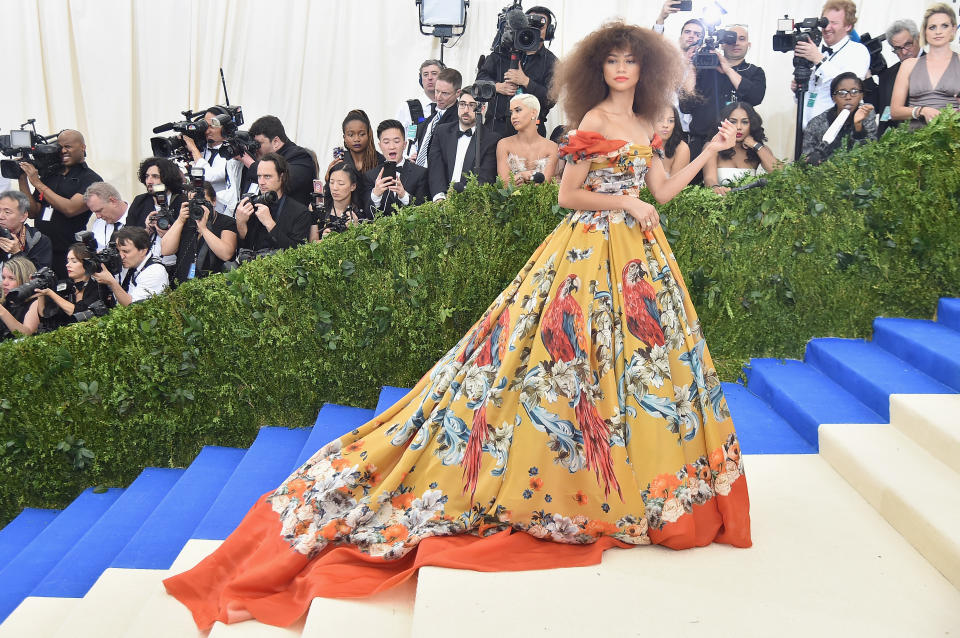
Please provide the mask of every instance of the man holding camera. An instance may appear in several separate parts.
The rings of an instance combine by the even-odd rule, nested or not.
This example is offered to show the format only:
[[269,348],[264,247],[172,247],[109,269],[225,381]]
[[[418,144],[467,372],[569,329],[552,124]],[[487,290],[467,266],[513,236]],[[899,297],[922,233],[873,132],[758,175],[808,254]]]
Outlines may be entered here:
[[365,173],[364,178],[365,183],[373,186],[364,194],[364,204],[370,210],[374,210],[382,214],[390,214],[395,206],[399,207],[416,204],[426,200],[428,193],[428,170],[418,166],[413,162],[404,160],[403,152],[405,147],[404,125],[398,120],[390,119],[380,123],[377,129],[380,149],[385,158],[385,162]]
[[[548,97],[557,59],[551,50],[544,48],[544,42],[552,40],[556,29],[551,10],[541,6],[533,6],[525,12],[530,25],[539,28],[539,47],[534,51],[525,53],[511,50],[512,44],[503,42],[486,58],[476,74],[476,81],[494,81],[497,91],[487,108],[484,131],[487,135],[494,133],[501,137],[512,135],[516,132],[511,123],[508,115],[510,99],[518,92],[529,93],[537,97],[541,105],[540,122],[537,126],[541,136],[546,136],[545,125],[549,111],[556,103]],[[514,54],[518,58],[512,61]]]
[[[830,94],[830,86],[833,79],[842,72],[852,72],[862,79],[866,76],[870,63],[870,54],[865,46],[850,39],[849,34],[857,20],[855,4],[850,0],[828,0],[823,7],[821,14],[827,21],[827,25],[823,28],[821,45],[817,46],[808,38],[798,41],[795,47],[795,56],[808,60],[814,65],[807,90],[801,96],[803,110],[803,128],[814,117],[834,107],[833,98]],[[796,80],[792,85],[792,90],[796,91]]]
[[473,87],[465,87],[461,92],[457,103],[458,119],[456,123],[443,124],[438,127],[430,148],[429,177],[429,189],[434,201],[444,199],[451,182],[456,190],[460,191],[465,187],[468,173],[476,173],[480,184],[492,183],[497,179],[496,164],[496,147],[500,136],[492,132],[486,127],[482,127],[479,147],[477,136],[478,129],[477,114],[479,105],[475,98]]
[[84,194],[84,201],[90,210],[96,217],[91,228],[99,251],[107,247],[116,232],[127,225],[128,204],[124,202],[116,188],[104,182],[96,182],[87,188]]
[[[162,239],[173,220],[173,216],[185,199],[183,193],[184,179],[179,167],[172,161],[166,158],[150,157],[141,162],[138,171],[138,179],[146,188],[146,192],[136,196],[131,203],[127,213],[127,225],[146,228],[151,238],[152,245],[151,254],[161,260],[169,272],[176,263],[176,256],[162,256],[161,244]],[[161,214],[165,217],[165,221],[157,225]]]
[[57,142],[61,149],[62,169],[42,179],[33,165],[26,162],[18,164],[23,172],[19,179],[19,189],[26,195],[31,195],[30,187],[34,187],[29,216],[35,220],[34,227],[50,239],[52,246],[52,267],[59,279],[66,279],[66,253],[75,240],[75,233],[85,230],[90,214],[82,196],[89,185],[102,180],[99,175],[89,168],[84,161],[86,148],[83,137],[78,131],[67,129],[58,134]]
[[121,261],[122,269],[116,277],[109,272],[104,264],[99,271],[93,274],[92,278],[99,283],[109,286],[114,298],[119,305],[126,306],[162,292],[168,288],[169,284],[168,274],[164,266],[150,254],[151,243],[147,231],[143,228],[127,226],[117,231],[114,237]]
[[[283,124],[276,116],[267,115],[259,118],[250,126],[249,134],[259,145],[256,152],[257,160],[270,153],[276,153],[285,159],[290,170],[287,195],[304,205],[309,204],[312,193],[313,181],[317,175],[317,168],[311,155],[304,149],[293,142],[287,137]],[[239,159],[255,178],[257,169],[255,159],[245,152]]]
[[9,190],[0,193],[0,262],[4,263],[13,257],[22,256],[30,260],[38,269],[51,266],[52,256],[52,244],[49,238],[33,228],[26,225],[30,207],[30,199],[20,191]]
[[[240,248],[256,252],[274,251],[291,247],[307,242],[312,218],[306,206],[285,194],[289,177],[289,168],[284,158],[276,153],[267,153],[257,163],[257,176],[261,196],[243,198],[237,207],[235,216]],[[273,193],[277,199],[271,204],[267,204],[268,193]]]
[[680,100],[680,110],[691,115],[689,142],[691,160],[699,155],[707,141],[715,135],[720,111],[728,104],[735,102],[746,102],[753,106],[759,105],[765,96],[766,80],[763,69],[744,60],[750,46],[749,35],[746,27],[742,25],[730,25],[721,35],[723,55],[716,55],[718,64],[711,68],[696,68],[695,94],[682,96]]
[[205,132],[206,144],[204,150],[200,150],[192,137],[186,134],[180,135],[192,158],[192,167],[203,168],[205,172],[205,179],[212,184],[217,194],[217,212],[229,214],[233,204],[239,198],[239,187],[244,166],[236,160],[224,158],[219,155],[219,150],[224,141],[223,128],[224,124],[229,122],[230,113],[225,113],[223,107],[212,107],[203,116],[208,126]]

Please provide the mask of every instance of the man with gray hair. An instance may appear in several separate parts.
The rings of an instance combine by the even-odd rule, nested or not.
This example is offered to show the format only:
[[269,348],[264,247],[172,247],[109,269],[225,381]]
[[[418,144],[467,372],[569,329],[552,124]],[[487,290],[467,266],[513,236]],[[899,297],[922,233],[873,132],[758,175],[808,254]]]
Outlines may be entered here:
[[86,190],[83,196],[84,201],[89,209],[96,217],[91,229],[97,244],[97,249],[101,250],[109,245],[114,233],[127,225],[127,214],[129,206],[122,198],[116,188],[103,181],[91,184]]
[[30,206],[30,199],[18,190],[8,190],[0,193],[0,262],[5,262],[14,256],[23,256],[30,260],[38,269],[51,266],[52,258],[52,245],[50,239],[37,230],[26,225]]
[[879,74],[877,78],[877,99],[876,110],[880,115],[880,124],[878,128],[878,136],[891,127],[899,125],[902,121],[892,120],[889,112],[894,84],[902,62],[907,59],[919,57],[924,54],[919,41],[919,30],[916,23],[909,19],[901,19],[892,23],[886,30],[886,39],[897,56],[899,61]]

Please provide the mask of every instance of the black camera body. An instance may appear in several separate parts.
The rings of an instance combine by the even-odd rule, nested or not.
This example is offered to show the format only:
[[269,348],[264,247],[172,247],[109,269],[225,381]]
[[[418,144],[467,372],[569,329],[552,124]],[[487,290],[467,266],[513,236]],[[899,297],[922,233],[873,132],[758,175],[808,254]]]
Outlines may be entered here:
[[672,6],[681,12],[692,11],[692,0],[678,0],[673,2]]
[[719,64],[719,58],[716,52],[716,48],[720,45],[732,45],[736,43],[738,35],[735,31],[711,28],[708,34],[700,48],[694,56],[692,61],[693,65],[696,69],[711,69],[716,68]]
[[188,211],[189,217],[192,221],[196,222],[203,218],[206,211],[213,212],[213,206],[207,201],[203,186],[205,174],[203,168],[192,168],[190,173],[191,181],[192,196],[189,200],[188,205]]
[[863,33],[860,37],[860,43],[866,47],[870,55],[870,64],[869,71],[872,76],[876,76],[888,68],[887,62],[883,55],[882,46],[882,42],[886,40],[886,34],[881,34],[875,37],[871,37],[870,33]]
[[82,260],[82,264],[86,273],[90,275],[100,271],[100,265],[105,266],[110,273],[116,275],[122,270],[122,262],[116,244],[115,240],[111,240],[108,246],[97,252],[97,244],[92,231],[83,231],[75,234],[76,241],[82,242],[94,256]]
[[0,238],[10,240],[14,239],[12,234],[6,227],[0,226]]
[[827,18],[808,18],[798,23],[785,15],[783,19],[778,20],[778,28],[773,37],[772,47],[775,52],[793,52],[798,42],[803,41],[811,41],[818,46],[822,40],[822,28],[826,27],[828,23]]
[[29,280],[7,293],[6,298],[11,304],[19,305],[25,303],[37,290],[44,289],[55,289],[57,284],[57,275],[48,267],[43,267],[32,274]]
[[503,8],[498,15],[497,32],[491,50],[510,54],[531,53],[537,50],[543,42],[541,35],[541,29],[546,23],[542,16],[525,14],[522,8],[521,0],[515,0],[513,4]]
[[[36,134],[34,125],[35,119],[30,119],[17,130],[12,130],[6,135],[0,135],[0,153],[13,159],[0,161],[0,175],[9,179],[18,179],[22,173],[19,162],[25,162],[34,166],[43,180],[62,167],[61,146],[56,142],[57,134],[44,137]],[[25,129],[28,125],[32,130]]]
[[168,230],[176,219],[177,214],[169,208],[169,200],[166,188],[163,184],[157,184],[153,186],[152,195],[159,208],[155,215],[155,222],[157,227],[162,230]]
[[238,130],[231,135],[226,137],[218,152],[221,157],[228,159],[247,153],[250,157],[255,159],[261,143],[255,141],[248,131]]
[[209,111],[218,113],[216,117],[223,129],[223,135],[225,139],[235,134],[239,126],[243,124],[242,108],[238,106],[222,106],[218,105],[195,112],[190,110],[182,111],[181,115],[186,119],[176,122],[170,122],[154,127],[153,133],[158,134],[170,131],[174,131],[179,134],[167,137],[154,137],[150,139],[153,156],[172,159],[176,161],[188,162],[192,160],[182,139],[180,134],[190,137],[198,148],[205,148],[206,142],[206,131],[210,126],[204,118],[205,113]]
[[248,200],[252,206],[263,205],[269,207],[275,204],[279,199],[275,191],[268,191],[249,197]]
[[496,85],[494,82],[486,80],[477,80],[470,88],[475,99],[479,103],[489,102],[495,96],[496,90]]

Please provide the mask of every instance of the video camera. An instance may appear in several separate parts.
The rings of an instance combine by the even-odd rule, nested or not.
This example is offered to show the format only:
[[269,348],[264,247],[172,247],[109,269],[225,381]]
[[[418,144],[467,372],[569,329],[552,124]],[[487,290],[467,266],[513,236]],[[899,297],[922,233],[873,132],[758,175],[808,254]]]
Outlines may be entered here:
[[[783,19],[778,20],[777,31],[773,38],[773,50],[780,52],[793,52],[798,42],[807,41],[819,46],[822,40],[822,29],[827,26],[828,20],[824,17],[805,19],[798,24],[792,19],[785,15]],[[813,63],[805,58],[794,55],[793,61],[794,71],[794,79],[797,85],[797,90],[802,93],[807,90],[812,73]]]
[[521,0],[514,0],[513,4],[504,7],[498,15],[497,32],[490,50],[510,54],[531,53],[539,49],[543,41],[541,37],[541,29],[546,23],[546,19],[539,15],[527,15],[523,10]]
[[[223,129],[223,135],[225,139],[235,134],[239,126],[243,124],[242,108],[238,106],[222,106],[218,105],[195,112],[190,110],[182,111],[183,121],[165,123],[153,128],[153,133],[158,134],[171,131],[189,136],[194,142],[198,148],[205,148],[206,142],[205,133],[210,126],[204,118],[205,113],[210,112],[219,113],[215,116]],[[188,162],[192,160],[180,135],[175,135],[167,137],[154,137],[150,139],[153,156]]]
[[8,135],[0,135],[0,154],[17,159],[0,160],[0,175],[5,178],[18,180],[23,171],[19,166],[19,162],[26,162],[34,166],[43,180],[62,166],[61,147],[55,141],[58,135],[41,136],[36,133],[35,124],[35,119],[30,119],[17,130],[11,130]]
[[122,270],[122,262],[116,244],[115,240],[111,240],[108,246],[97,252],[97,243],[92,231],[81,231],[74,235],[76,241],[83,243],[93,256],[82,260],[82,264],[85,271],[88,275],[92,275],[100,271],[100,265],[105,266],[110,273],[116,275]]
[[697,69],[711,69],[716,68],[719,64],[719,58],[716,52],[717,45],[731,45],[736,44],[738,35],[735,31],[716,29],[716,25],[708,25],[708,33],[699,49],[692,59],[693,66]]
[[869,71],[872,76],[876,76],[888,68],[887,63],[882,51],[882,42],[886,40],[886,34],[881,34],[875,37],[871,37],[869,33],[865,33],[860,36],[861,38],[860,42],[867,48],[870,55],[870,62]]
[[43,267],[32,274],[28,281],[15,288],[6,294],[6,299],[12,304],[19,305],[25,302],[40,289],[56,289],[57,283],[57,278],[55,273],[48,267]]

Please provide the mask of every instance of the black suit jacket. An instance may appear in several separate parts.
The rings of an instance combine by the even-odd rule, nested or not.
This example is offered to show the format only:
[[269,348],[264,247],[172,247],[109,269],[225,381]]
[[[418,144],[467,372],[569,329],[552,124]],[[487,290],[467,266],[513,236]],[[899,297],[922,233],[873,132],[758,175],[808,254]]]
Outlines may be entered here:
[[[289,172],[286,189],[288,196],[304,205],[310,204],[313,189],[313,180],[317,178],[317,168],[312,156],[303,148],[290,141],[283,145],[277,153],[287,161]],[[241,199],[246,196],[250,185],[257,183],[257,168],[259,159],[243,171],[240,187]]]
[[[459,121],[450,123],[439,124],[433,135],[433,139],[429,146],[429,159],[428,166],[430,198],[447,191],[452,180],[458,142]],[[485,126],[480,133],[481,149],[477,149],[477,127],[467,148],[463,163],[460,180],[455,184],[456,190],[461,191],[465,185],[469,174],[474,172],[481,184],[493,183],[497,178],[496,147],[500,137]]]
[[[418,157],[422,146],[423,140],[428,129],[437,115],[438,112],[422,121],[418,125],[416,139],[418,150]],[[456,124],[458,115],[456,105],[453,105],[445,110],[436,127],[438,128],[447,123],[454,122]]]
[[[416,205],[429,199],[428,170],[415,164],[413,161],[405,160],[403,165],[399,167],[399,178],[410,197],[409,205]],[[364,174],[364,186],[363,201],[368,210],[375,210],[382,214],[390,214],[394,205],[403,206],[392,191],[386,191],[383,195],[379,206],[374,206],[372,198],[372,190],[378,175],[385,163],[382,163]]]
[[270,207],[271,215],[276,223],[273,229],[268,232],[261,222],[255,215],[251,215],[247,223],[247,232],[245,237],[239,240],[239,247],[256,250],[271,249],[284,249],[304,243],[308,240],[310,227],[313,221],[312,216],[306,206],[288,196],[284,195],[277,203]]
[[[148,216],[155,211],[155,202],[152,196],[148,193],[143,193],[136,196],[128,208],[126,226],[146,227],[146,221]],[[168,206],[175,216],[179,215],[180,208],[182,204],[186,199],[184,193],[177,193],[172,196]],[[172,195],[168,190],[168,196]]]

